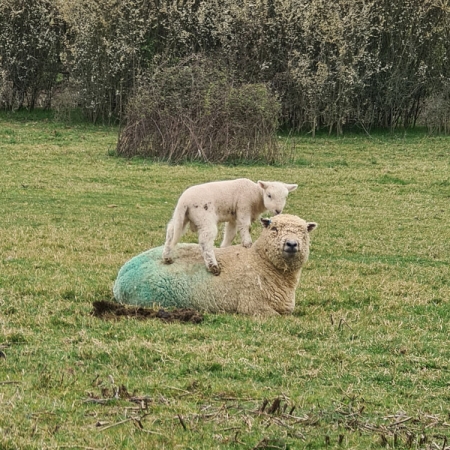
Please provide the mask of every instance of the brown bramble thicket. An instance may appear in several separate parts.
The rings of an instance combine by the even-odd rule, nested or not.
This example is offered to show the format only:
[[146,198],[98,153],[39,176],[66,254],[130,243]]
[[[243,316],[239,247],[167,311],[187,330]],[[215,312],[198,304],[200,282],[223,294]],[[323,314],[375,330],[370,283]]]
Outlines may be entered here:
[[120,134],[117,147],[118,154],[129,157],[139,155],[175,162],[190,160],[200,160],[209,162],[254,161],[260,160],[271,163],[280,162],[281,152],[276,143],[276,132],[278,127],[279,103],[264,84],[233,83],[232,77],[220,61],[197,55],[180,60],[177,64],[153,69],[150,77],[141,77],[135,94],[130,99],[126,113],[126,123]]

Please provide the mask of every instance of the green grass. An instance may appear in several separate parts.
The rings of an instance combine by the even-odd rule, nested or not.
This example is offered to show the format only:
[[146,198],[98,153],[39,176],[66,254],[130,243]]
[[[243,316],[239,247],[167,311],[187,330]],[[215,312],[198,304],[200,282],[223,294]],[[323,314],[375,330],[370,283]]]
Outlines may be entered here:
[[[113,157],[117,135],[115,128],[57,124],[48,116],[0,115],[0,351],[0,421],[0,448],[5,449],[254,449],[384,448],[445,449],[450,443],[450,383],[449,306],[450,138],[411,134],[309,138],[298,136],[290,139],[296,145],[294,161],[284,167],[187,165],[172,166],[140,159],[126,160]],[[165,228],[180,193],[191,184],[238,177],[299,183],[299,189],[290,195],[285,211],[319,223],[312,237],[311,255],[297,292],[297,305],[293,316],[263,320],[231,315],[207,315],[199,325],[125,319],[107,322],[91,315],[93,300],[111,299],[111,287],[122,264],[137,253],[163,243]],[[195,242],[195,235],[187,234],[183,240]],[[252,229],[255,238],[259,232],[258,223]]]

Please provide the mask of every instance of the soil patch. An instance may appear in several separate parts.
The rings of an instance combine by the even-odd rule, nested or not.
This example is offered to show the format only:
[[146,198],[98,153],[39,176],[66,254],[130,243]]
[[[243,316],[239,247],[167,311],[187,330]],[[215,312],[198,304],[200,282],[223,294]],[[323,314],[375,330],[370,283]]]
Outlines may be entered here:
[[121,317],[121,316],[132,317],[139,319],[159,319],[168,322],[176,322],[201,323],[204,319],[202,314],[195,310],[187,308],[167,310],[161,308],[157,309],[125,305],[113,302],[111,301],[102,300],[93,302],[93,310],[92,315],[99,318],[106,319],[115,319]]

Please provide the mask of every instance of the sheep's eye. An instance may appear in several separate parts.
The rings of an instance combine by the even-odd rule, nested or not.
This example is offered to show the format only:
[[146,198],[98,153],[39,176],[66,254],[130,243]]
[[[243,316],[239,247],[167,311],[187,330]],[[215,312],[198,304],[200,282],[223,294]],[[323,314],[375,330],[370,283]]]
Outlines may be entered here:
[[271,194],[267,194],[267,196],[270,200],[272,197],[272,195]]
[[278,229],[276,227],[272,227],[271,230],[274,234],[277,234],[278,233]]

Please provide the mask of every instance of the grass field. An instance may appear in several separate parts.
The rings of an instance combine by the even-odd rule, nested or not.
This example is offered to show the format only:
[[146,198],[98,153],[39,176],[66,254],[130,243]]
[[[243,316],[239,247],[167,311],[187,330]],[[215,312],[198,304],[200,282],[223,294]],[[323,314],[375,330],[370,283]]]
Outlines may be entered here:
[[[414,133],[366,136],[295,138],[295,160],[283,167],[186,165],[173,166],[141,160],[125,160],[114,157],[117,129],[83,125],[65,126],[48,120],[0,115],[0,449],[265,449],[374,448],[450,449],[450,248],[450,138]],[[111,299],[111,288],[120,267],[133,256],[164,241],[165,228],[180,193],[190,184],[238,177],[299,183],[299,189],[290,195],[285,211],[320,224],[313,234],[310,259],[302,275],[293,316],[264,320],[232,315],[205,315],[201,324],[174,323],[130,318],[105,320],[92,316],[92,302]],[[195,241],[195,235],[187,234],[183,241]],[[260,225],[255,224],[251,232],[257,237]]]

